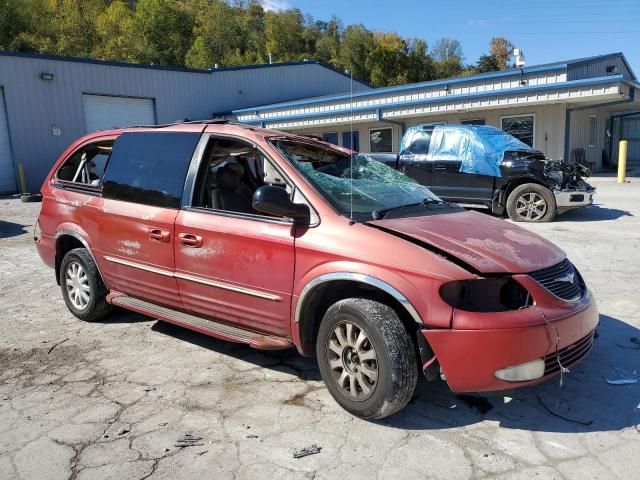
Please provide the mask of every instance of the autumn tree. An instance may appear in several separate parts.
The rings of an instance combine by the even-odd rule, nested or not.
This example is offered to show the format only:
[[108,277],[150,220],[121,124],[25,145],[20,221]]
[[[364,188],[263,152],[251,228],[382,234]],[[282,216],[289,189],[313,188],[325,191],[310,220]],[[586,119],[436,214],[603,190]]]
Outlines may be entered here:
[[503,70],[509,68],[514,46],[510,41],[505,38],[499,37],[493,37],[490,42],[490,55],[495,58],[498,67],[497,70]]
[[459,41],[451,38],[444,38],[436,41],[432,52],[432,56],[435,62],[435,69],[437,78],[444,78],[457,76],[461,74],[464,68],[462,63],[463,57],[461,46]]
[[355,78],[370,81],[370,69],[367,60],[369,53],[373,46],[374,41],[373,34],[361,24],[347,26],[342,35],[338,61],[338,65],[344,69],[352,70]]

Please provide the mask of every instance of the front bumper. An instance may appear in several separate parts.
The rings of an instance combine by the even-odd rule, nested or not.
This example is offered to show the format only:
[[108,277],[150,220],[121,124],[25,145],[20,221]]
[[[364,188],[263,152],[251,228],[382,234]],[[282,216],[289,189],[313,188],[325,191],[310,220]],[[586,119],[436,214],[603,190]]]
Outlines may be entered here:
[[[460,328],[446,329],[426,329],[421,331],[435,353],[450,388],[455,392],[470,392],[507,390],[541,382],[560,373],[556,355],[556,329],[560,338],[558,352],[563,366],[568,367],[578,362],[589,352],[599,317],[596,303],[588,289],[580,300],[570,305],[566,302],[533,306],[525,309],[495,314],[479,313],[476,324],[480,329],[469,329],[471,318],[466,319]],[[545,362],[545,373],[541,378],[522,382],[508,382],[495,377],[495,371],[511,366],[525,363],[542,358]],[[520,326],[502,328],[494,328],[500,321],[496,317],[506,315],[512,318],[504,319],[507,324]],[[555,328],[545,322],[544,315]],[[487,315],[494,317],[491,322]]]
[[593,195],[595,194],[595,190],[586,191],[575,189],[566,189],[564,190],[557,190],[553,192],[556,200],[556,205],[559,210],[589,206],[593,204]]

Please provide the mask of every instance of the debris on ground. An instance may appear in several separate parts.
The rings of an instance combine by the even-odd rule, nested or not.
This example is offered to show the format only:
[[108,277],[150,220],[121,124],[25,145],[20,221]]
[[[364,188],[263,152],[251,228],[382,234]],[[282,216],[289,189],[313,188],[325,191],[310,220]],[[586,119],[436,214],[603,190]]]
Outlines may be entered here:
[[536,395],[539,402],[546,411],[551,415],[565,420],[571,422],[587,426],[593,424],[593,420],[583,420],[569,417],[565,415],[559,413],[553,410],[547,405],[545,404],[540,395]]
[[311,455],[318,454],[322,451],[322,447],[320,447],[315,444],[312,445],[295,451],[294,452],[292,457],[296,459],[305,457]]
[[122,435],[127,433],[131,430],[130,429],[126,427],[122,427],[118,429],[117,434],[118,435]]
[[476,409],[479,413],[483,415],[494,408],[493,404],[490,403],[486,397],[471,395],[457,395],[456,397],[464,402],[468,406]]
[[151,391],[155,391],[156,389],[156,387],[154,386],[147,386],[143,388],[143,391],[147,392]]
[[619,379],[606,379],[606,383],[613,385],[621,385],[634,384],[638,382],[638,378],[623,378]]
[[49,349],[47,353],[48,354],[50,354],[56,347],[65,342],[70,339],[68,338],[66,338],[62,340],[53,344]]
[[176,447],[182,448],[196,446],[203,446],[202,437],[193,436],[192,434],[188,433],[178,439],[174,445]]
[[259,438],[259,436],[254,434],[249,434],[251,435],[247,435],[246,438],[250,439]]

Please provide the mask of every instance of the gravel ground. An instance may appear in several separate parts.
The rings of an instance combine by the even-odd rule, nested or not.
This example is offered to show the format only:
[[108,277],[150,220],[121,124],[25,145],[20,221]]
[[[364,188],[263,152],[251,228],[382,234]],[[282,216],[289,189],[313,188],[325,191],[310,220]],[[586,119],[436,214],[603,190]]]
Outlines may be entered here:
[[[640,378],[640,338],[640,298],[636,292],[640,273],[640,180],[619,186],[610,178],[597,178],[597,207],[565,214],[551,224],[526,226],[564,247],[598,298],[601,315],[600,335],[590,356],[566,376],[562,389],[555,380],[505,396],[471,399],[454,397],[442,382],[420,382],[416,397],[402,413],[379,422],[360,421],[340,409],[325,390],[313,360],[300,358],[293,352],[265,355],[244,346],[230,344],[122,310],[96,324],[81,323],[66,310],[52,272],[40,262],[30,235],[40,204],[25,204],[13,199],[0,199],[0,479],[79,479],[278,478],[403,478],[467,479],[472,478],[640,478],[640,384],[610,385],[605,379]],[[318,454],[294,460],[293,451],[315,444],[322,448]]]

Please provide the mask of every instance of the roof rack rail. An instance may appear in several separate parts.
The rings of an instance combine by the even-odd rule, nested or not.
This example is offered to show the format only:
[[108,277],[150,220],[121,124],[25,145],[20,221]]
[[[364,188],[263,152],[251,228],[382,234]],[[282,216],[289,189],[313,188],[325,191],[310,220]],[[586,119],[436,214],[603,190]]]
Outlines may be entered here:
[[178,125],[191,124],[235,124],[242,125],[231,121],[227,119],[217,118],[218,119],[194,120],[190,120],[186,119],[182,121],[178,121],[170,123],[163,124],[141,125],[133,125],[124,128],[162,128],[174,126]]

